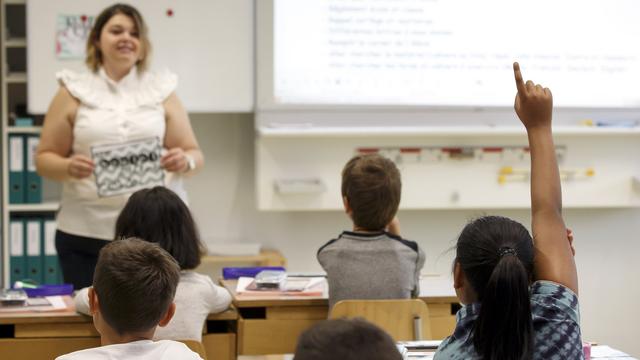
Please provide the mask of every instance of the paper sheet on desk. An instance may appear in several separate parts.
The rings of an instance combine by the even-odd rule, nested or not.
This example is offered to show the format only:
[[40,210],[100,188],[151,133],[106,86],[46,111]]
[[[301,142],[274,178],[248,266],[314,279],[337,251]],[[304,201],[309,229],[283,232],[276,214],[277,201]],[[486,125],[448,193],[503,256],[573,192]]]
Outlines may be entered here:
[[602,360],[607,359],[623,359],[627,360],[634,359],[625,353],[614,349],[608,346],[600,345],[598,346],[591,346],[591,359],[600,359]]
[[309,281],[304,291],[292,291],[270,290],[247,290],[247,288],[254,280],[254,278],[248,277],[240,277],[237,282],[236,293],[239,294],[262,295],[268,296],[281,295],[304,296],[322,296],[326,287],[326,279],[323,277],[304,278]]
[[[48,304],[38,305],[40,304],[29,305],[29,299],[28,301],[28,305],[24,306],[12,307],[0,307],[0,313],[8,313],[31,312],[43,312],[56,311],[67,310],[67,305],[64,300],[63,296],[48,296],[43,298]],[[30,299],[33,303],[34,299]]]

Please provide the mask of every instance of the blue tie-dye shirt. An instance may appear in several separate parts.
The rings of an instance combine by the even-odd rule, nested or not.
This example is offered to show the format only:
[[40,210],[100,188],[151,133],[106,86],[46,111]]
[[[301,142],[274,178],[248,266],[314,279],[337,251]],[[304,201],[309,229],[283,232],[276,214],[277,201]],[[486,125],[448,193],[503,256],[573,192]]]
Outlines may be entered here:
[[[564,286],[548,281],[537,281],[531,287],[531,308],[535,338],[533,359],[556,360],[579,360],[584,359],[579,322],[579,312],[578,299],[574,292]],[[464,306],[456,315],[457,322],[454,334],[442,342],[434,358],[437,360],[480,359],[474,348],[472,335],[474,322],[477,318],[480,308],[479,303]]]

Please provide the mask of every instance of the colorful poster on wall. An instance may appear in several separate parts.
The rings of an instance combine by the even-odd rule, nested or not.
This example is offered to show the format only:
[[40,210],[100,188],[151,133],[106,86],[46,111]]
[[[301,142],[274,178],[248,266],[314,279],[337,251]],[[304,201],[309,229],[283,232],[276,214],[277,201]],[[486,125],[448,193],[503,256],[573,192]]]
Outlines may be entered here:
[[57,59],[85,59],[86,42],[94,22],[94,17],[85,15],[58,15],[56,29],[55,50]]
[[91,153],[95,166],[94,172],[99,197],[113,196],[132,192],[144,188],[164,185],[164,171],[160,164],[162,146],[159,138],[155,137],[122,143],[91,146]]

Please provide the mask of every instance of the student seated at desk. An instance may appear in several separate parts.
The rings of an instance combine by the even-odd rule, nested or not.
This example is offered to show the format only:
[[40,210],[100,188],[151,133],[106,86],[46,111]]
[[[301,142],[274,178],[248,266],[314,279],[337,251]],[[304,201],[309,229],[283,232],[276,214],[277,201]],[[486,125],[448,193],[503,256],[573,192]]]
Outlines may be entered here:
[[155,244],[133,238],[112,242],[104,247],[99,254],[94,276],[93,287],[89,289],[90,312],[93,317],[95,327],[101,336],[101,347],[82,350],[60,356],[57,360],[145,359],[162,360],[196,360],[201,358],[182,343],[170,340],[153,341],[152,337],[157,327],[162,327],[169,323],[175,311],[173,300],[180,276],[179,264],[164,250]]
[[342,194],[345,211],[353,222],[353,231],[345,231],[336,239],[330,241],[319,249],[317,255],[318,261],[326,272],[329,286],[329,302],[331,307],[338,301],[346,299],[397,299],[417,297],[419,293],[419,274],[425,262],[425,255],[416,242],[403,239],[399,233],[399,222],[395,217],[399,206],[401,194],[401,179],[399,171],[392,161],[377,154],[368,154],[354,156],[345,166],[342,172]]
[[508,218],[492,216],[483,217],[472,222],[464,228],[458,239],[454,272],[454,286],[461,302],[466,305],[457,313],[457,324],[453,335],[444,340],[435,356],[436,360],[451,359],[499,359],[503,360],[554,359],[584,359],[579,322],[577,272],[570,240],[561,213],[561,190],[559,174],[552,134],[552,96],[550,91],[530,81],[524,84],[518,63],[514,63],[514,70],[517,88],[515,111],[527,130],[531,159],[531,203],[533,240],[523,225]]
[[299,337],[294,356],[294,360],[355,360],[359,359],[376,360],[402,360],[402,356],[390,335],[380,328],[362,319],[336,319],[319,322],[307,330]]
[[[135,237],[158,244],[176,259],[181,268],[180,279],[175,297],[176,309],[174,317],[167,326],[159,328],[154,335],[154,339],[192,340],[201,341],[204,321],[209,314],[224,311],[231,304],[231,296],[227,290],[214,284],[210,277],[193,271],[199,264],[204,248],[200,241],[197,228],[188,207],[175,193],[164,187],[138,190],[129,198],[116,223],[116,239]],[[76,295],[75,300],[77,312],[88,313],[88,288],[84,288]]]

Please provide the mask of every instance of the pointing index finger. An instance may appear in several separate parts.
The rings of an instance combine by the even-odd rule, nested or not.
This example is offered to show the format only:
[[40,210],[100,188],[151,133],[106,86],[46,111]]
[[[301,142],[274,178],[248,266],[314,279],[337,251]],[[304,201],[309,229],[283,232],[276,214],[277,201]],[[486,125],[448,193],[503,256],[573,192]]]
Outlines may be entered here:
[[518,62],[514,62],[513,67],[516,85],[518,92],[524,95],[527,91],[526,90],[526,86],[525,86]]

